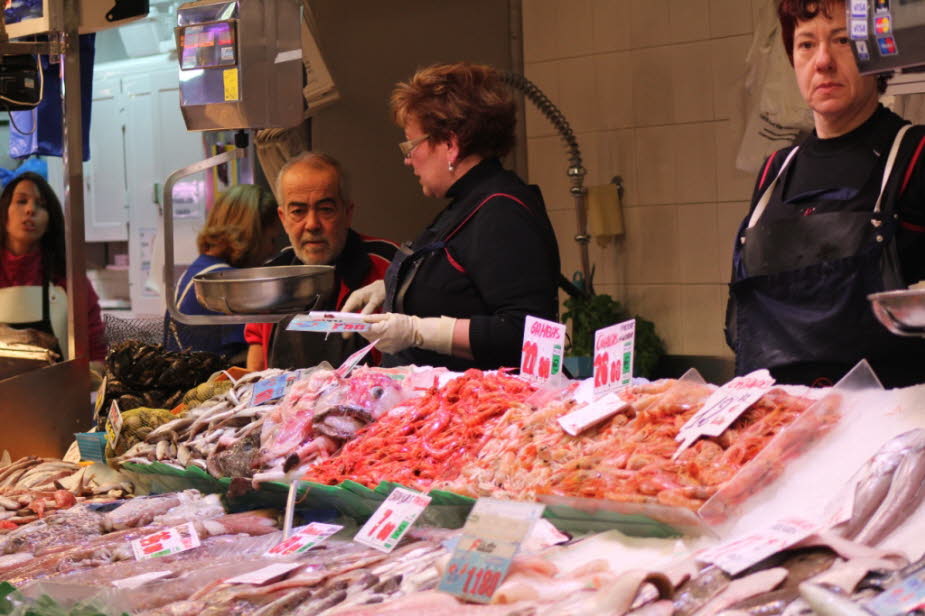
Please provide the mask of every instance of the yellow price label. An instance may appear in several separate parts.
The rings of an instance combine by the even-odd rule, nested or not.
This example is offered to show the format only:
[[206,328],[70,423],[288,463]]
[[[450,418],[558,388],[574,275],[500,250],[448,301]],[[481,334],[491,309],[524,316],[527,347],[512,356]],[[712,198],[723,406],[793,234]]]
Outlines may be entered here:
[[238,70],[237,67],[223,70],[224,94],[224,98],[226,101],[239,100],[239,91]]

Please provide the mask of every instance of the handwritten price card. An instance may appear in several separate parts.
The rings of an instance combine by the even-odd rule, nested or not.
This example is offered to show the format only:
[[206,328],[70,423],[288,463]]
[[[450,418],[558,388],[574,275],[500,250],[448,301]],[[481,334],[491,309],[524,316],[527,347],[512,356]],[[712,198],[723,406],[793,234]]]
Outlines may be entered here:
[[186,551],[200,546],[200,541],[194,526],[191,522],[181,526],[168,528],[131,542],[133,552],[137,560],[141,560],[159,557]]
[[327,524],[314,522],[297,529],[291,536],[267,551],[265,555],[278,557],[289,556],[306,552],[341,530],[344,526],[333,524]]
[[735,575],[770,556],[801,541],[818,530],[818,525],[799,518],[785,518],[760,531],[706,550],[695,556],[699,561],[713,563],[731,575]]
[[593,367],[594,379],[594,396],[597,397],[614,391],[630,384],[632,378],[635,332],[635,318],[596,331],[595,338]]
[[545,382],[555,375],[561,373],[566,330],[566,325],[527,316],[525,324],[520,370],[520,374],[530,380],[537,382]]
[[357,542],[388,553],[395,547],[425,509],[431,501],[430,497],[413,491],[401,488],[395,488],[369,519],[354,538]]
[[298,376],[298,372],[290,372],[258,381],[254,386],[253,401],[253,405],[261,405],[276,401],[284,396],[286,392]]
[[123,424],[123,420],[117,401],[113,400],[110,406],[107,416],[108,421],[106,427],[107,440],[113,448],[117,442],[120,435]]
[[910,574],[899,584],[883,592],[865,604],[866,609],[880,616],[892,616],[898,614],[905,614],[920,610],[925,603],[925,569],[920,569]]
[[296,315],[290,322],[286,329],[290,331],[298,331],[328,333],[336,333],[359,332],[367,331],[371,328],[371,324],[364,321],[363,316],[356,313],[313,311],[306,314]]
[[340,378],[346,378],[352,371],[365,357],[375,346],[378,341],[374,340],[374,341],[360,349],[352,354],[337,368],[336,373]]
[[675,439],[682,443],[672,458],[675,459],[701,436],[719,436],[749,407],[770,390],[775,382],[767,370],[759,370],[744,376],[735,378],[711,394],[699,411],[692,416],[680,430]]
[[495,591],[504,579],[521,543],[541,516],[545,506],[537,503],[514,502],[488,498],[482,498],[477,501],[470,514],[463,529],[463,533],[456,547],[438,588],[465,600],[480,603],[489,603]]

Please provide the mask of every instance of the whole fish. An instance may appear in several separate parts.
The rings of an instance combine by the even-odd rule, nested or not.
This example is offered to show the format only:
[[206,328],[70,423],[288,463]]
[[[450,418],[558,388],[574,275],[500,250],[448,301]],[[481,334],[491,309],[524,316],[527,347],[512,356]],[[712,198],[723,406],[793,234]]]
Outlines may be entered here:
[[907,519],[919,505],[925,495],[925,448],[906,455],[895,471],[890,488],[885,498],[862,531],[856,536],[856,541],[869,545],[876,545],[881,541],[901,523]]

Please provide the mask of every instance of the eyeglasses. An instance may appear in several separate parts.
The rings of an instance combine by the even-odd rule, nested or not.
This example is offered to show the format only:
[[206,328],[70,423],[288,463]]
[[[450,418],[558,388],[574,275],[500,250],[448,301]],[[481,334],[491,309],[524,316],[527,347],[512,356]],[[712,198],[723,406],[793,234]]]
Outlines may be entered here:
[[337,204],[329,201],[325,201],[311,206],[304,203],[290,203],[286,205],[283,211],[286,218],[292,222],[301,222],[308,215],[309,211],[314,210],[316,217],[321,220],[328,221],[333,220],[337,216],[339,208]]
[[421,143],[428,139],[430,136],[425,134],[417,138],[409,140],[399,143],[399,148],[404,158],[408,158],[416,147]]

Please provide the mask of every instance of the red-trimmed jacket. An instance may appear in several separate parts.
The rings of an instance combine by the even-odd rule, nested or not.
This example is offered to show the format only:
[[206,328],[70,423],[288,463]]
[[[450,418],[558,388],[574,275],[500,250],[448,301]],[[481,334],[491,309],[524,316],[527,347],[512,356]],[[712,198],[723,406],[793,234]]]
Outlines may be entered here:
[[[362,235],[350,229],[344,248],[334,264],[338,294],[335,309],[339,310],[353,291],[377,280],[383,279],[386,271],[398,247],[395,243],[385,239]],[[248,344],[258,344],[262,346],[264,366],[268,365],[270,345],[275,323],[250,323],[245,326],[245,339]],[[288,247],[264,265],[269,266],[302,264],[291,247]]]

